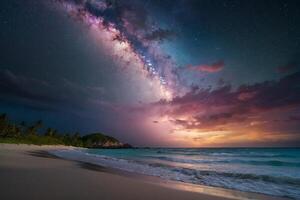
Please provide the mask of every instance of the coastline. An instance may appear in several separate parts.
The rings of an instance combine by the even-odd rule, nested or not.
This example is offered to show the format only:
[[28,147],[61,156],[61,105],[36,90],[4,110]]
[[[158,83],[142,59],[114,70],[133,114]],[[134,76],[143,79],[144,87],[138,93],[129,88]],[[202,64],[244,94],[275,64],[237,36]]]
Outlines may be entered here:
[[157,177],[153,177],[102,167],[98,165],[87,163],[67,160],[56,157],[47,152],[52,150],[67,149],[75,149],[74,147],[62,146],[44,146],[8,144],[0,144],[0,187],[2,191],[0,195],[1,199],[73,199],[147,199],[205,199],[209,200],[228,199],[261,199],[268,200],[285,199],[276,197],[252,193],[242,192],[226,189],[195,185],[172,181],[163,180]]

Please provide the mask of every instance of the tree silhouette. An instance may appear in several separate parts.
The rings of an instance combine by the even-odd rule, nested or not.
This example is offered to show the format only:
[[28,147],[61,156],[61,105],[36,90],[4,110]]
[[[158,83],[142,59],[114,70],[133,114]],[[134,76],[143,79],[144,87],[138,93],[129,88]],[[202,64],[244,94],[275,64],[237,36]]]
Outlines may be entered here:
[[9,120],[6,114],[0,114],[0,142],[9,143],[17,143],[36,144],[40,145],[47,144],[60,144],[76,146],[85,147],[102,148],[100,147],[106,148],[110,146],[100,146],[103,144],[112,143],[112,148],[116,148],[119,143],[119,141],[114,138],[98,133],[87,135],[83,137],[80,136],[80,133],[76,132],[72,134],[67,133],[65,134],[61,134],[55,129],[47,128],[44,134],[38,134],[38,131],[43,125],[42,119],[37,121],[31,125],[27,125],[23,120],[20,124],[16,124],[10,121]]
[[37,120],[39,121],[36,121],[33,125],[28,127],[26,131],[26,134],[29,135],[37,135],[38,128],[39,130],[42,126],[42,120]]
[[26,122],[24,121],[23,120],[20,124],[20,129],[21,133],[25,133],[27,128]]
[[0,136],[5,136],[7,135],[9,130],[8,131],[9,127],[9,124],[7,116],[8,115],[4,113],[0,115]]
[[54,132],[55,131],[51,128],[47,128],[45,135],[46,136],[52,137]]

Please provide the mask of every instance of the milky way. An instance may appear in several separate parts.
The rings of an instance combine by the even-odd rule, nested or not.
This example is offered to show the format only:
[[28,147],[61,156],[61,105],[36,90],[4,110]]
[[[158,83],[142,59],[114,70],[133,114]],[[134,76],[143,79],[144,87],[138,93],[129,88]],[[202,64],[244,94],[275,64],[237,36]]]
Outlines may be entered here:
[[128,66],[135,67],[140,74],[149,78],[153,85],[158,85],[157,89],[162,99],[172,99],[173,96],[183,90],[183,86],[179,86],[179,82],[175,71],[177,67],[168,55],[164,53],[160,49],[159,44],[166,38],[174,34],[169,30],[161,28],[149,20],[146,14],[147,13],[141,14],[139,10],[133,9],[125,1],[110,3],[107,1],[85,0],[81,1],[63,0],[57,1],[70,16],[87,24],[94,32],[95,37],[100,38],[100,40],[106,44],[106,49],[111,52],[111,54],[121,61],[120,65],[124,67]]

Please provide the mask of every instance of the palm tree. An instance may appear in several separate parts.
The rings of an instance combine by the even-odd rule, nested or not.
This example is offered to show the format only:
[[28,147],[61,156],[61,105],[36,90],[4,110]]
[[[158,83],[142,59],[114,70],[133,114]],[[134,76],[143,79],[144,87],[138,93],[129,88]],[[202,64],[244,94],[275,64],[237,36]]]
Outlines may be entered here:
[[15,131],[15,135],[16,137],[20,137],[21,135],[21,131],[20,127],[16,126]]
[[59,135],[57,130],[55,128],[53,131],[53,135],[51,136],[55,137],[58,137]]
[[71,144],[74,146],[82,146],[82,141],[81,140],[80,133],[76,132],[72,137],[71,140]]
[[80,133],[78,132],[76,132],[73,136],[74,139],[79,139],[80,137]]
[[52,137],[54,133],[54,130],[52,128],[48,128],[46,131],[45,136],[49,136]]
[[67,133],[63,135],[63,139],[66,144],[69,145],[70,145],[71,141],[71,139],[70,134]]
[[20,124],[20,129],[21,133],[25,134],[27,126],[26,127],[26,122],[24,121],[23,120]]
[[5,136],[7,134],[8,130],[8,124],[9,126],[7,114],[4,113],[0,115],[0,136]]
[[29,126],[26,131],[26,135],[36,135],[36,130],[35,126]]
[[38,120],[35,124],[27,128],[27,134],[32,135],[36,135],[37,134],[37,130],[42,127],[42,120]]
[[36,130],[41,128],[43,125],[43,124],[42,120],[38,120],[35,124],[34,127],[35,125]]

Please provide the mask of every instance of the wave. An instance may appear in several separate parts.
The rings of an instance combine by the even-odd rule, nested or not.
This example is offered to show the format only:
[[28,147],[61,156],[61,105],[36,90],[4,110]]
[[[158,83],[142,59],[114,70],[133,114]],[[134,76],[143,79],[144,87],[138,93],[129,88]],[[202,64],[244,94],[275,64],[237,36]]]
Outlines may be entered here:
[[[251,160],[249,161],[245,161],[246,164],[261,165],[279,166],[281,166],[296,167],[300,167],[300,163],[298,162],[292,162],[280,161],[276,160],[262,161]],[[243,161],[240,162],[243,163]]]
[[288,177],[280,177],[265,175],[250,174],[244,173],[240,173],[220,172],[212,171],[200,170],[196,170],[184,168],[176,168],[178,169],[174,169],[174,170],[187,175],[193,175],[199,179],[203,179],[204,176],[224,177],[226,177],[244,180],[261,181],[272,183],[281,184],[286,184],[291,185],[300,186],[300,179]]
[[185,175],[192,176],[196,178],[201,181],[205,177],[209,177],[207,176],[218,178],[216,177],[223,178],[231,178],[243,180],[258,181],[269,182],[267,183],[285,184],[299,186],[300,186],[300,179],[296,178],[287,177],[279,176],[262,175],[246,173],[237,173],[225,172],[221,172],[206,170],[199,170],[186,168],[178,167],[174,167],[164,164],[158,163],[154,163],[152,164],[148,164],[153,167],[167,168],[175,172],[177,172]]
[[275,160],[248,160],[234,159],[228,160],[230,159],[222,160],[208,160],[200,159],[202,160],[193,159],[189,159],[179,158],[164,156],[147,156],[150,158],[158,159],[167,161],[183,163],[194,164],[222,164],[226,163],[230,164],[232,163],[254,165],[258,165],[277,166],[296,167],[300,167],[300,163],[298,162],[291,162]]
[[[55,154],[61,157],[75,160],[88,162],[118,169],[137,173],[160,177],[164,179],[171,180],[180,181],[188,183],[208,185],[213,186],[241,190],[241,191],[256,192],[279,196],[286,196],[293,198],[300,199],[300,193],[299,189],[300,185],[300,179],[291,177],[283,176],[264,175],[249,173],[243,173],[231,171],[203,170],[181,167],[177,167],[147,159],[145,161],[141,160],[134,160],[112,157],[95,154],[87,153],[83,151],[57,151]],[[160,157],[165,159],[168,157]]]
[[220,157],[218,156],[225,157],[240,157],[259,158],[299,158],[300,156],[300,155],[283,154],[279,153],[272,153],[252,152],[242,152],[238,153],[234,152],[235,153],[225,152],[211,152],[193,151],[179,150],[175,150],[171,149],[173,150],[158,150],[154,153],[160,154],[171,155],[175,155],[194,156],[205,156]]

